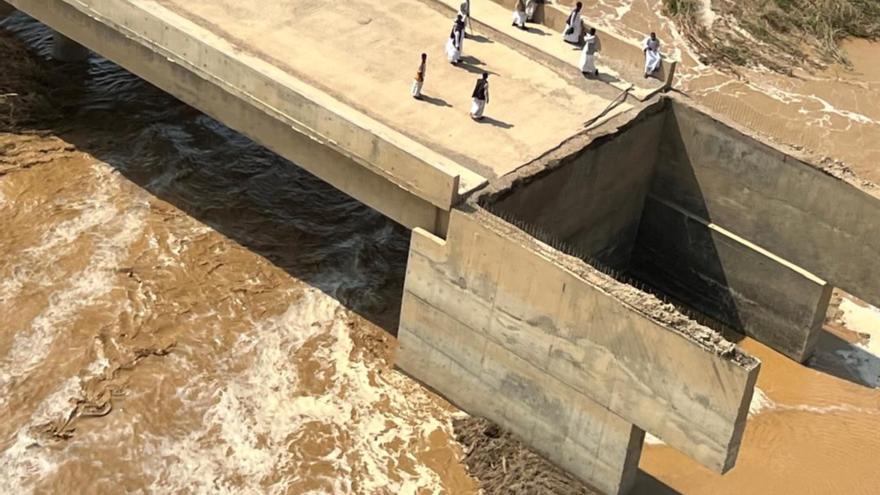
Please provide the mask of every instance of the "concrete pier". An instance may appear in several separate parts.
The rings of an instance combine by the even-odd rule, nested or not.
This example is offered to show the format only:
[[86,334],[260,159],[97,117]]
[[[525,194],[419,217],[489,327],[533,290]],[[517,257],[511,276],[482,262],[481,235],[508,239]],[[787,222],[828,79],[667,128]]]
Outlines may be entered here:
[[86,60],[89,55],[89,49],[58,32],[56,30],[53,34],[52,59],[63,62],[80,62]]

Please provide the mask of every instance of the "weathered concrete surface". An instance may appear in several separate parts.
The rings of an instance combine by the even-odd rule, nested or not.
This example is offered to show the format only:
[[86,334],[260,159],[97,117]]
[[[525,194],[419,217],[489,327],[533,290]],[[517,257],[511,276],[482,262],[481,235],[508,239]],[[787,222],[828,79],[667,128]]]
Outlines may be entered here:
[[492,200],[491,211],[505,217],[511,217],[535,227],[539,237],[544,233],[556,240],[562,241],[583,259],[593,259],[614,267],[626,267],[638,230],[645,199],[652,179],[665,117],[662,104],[645,110],[617,133],[597,139],[584,148],[546,167],[538,173],[521,179],[516,185]]
[[52,58],[58,61],[65,62],[79,62],[87,59],[89,55],[89,50],[85,47],[56,31],[53,33],[52,48]]
[[[511,393],[485,364],[487,349],[500,353],[491,343],[502,348],[509,363],[518,358],[532,365],[537,378],[561,382],[628,422],[655,435],[710,468],[724,473],[734,464],[759,363],[738,353],[722,356],[695,336],[671,329],[593,284],[586,277],[623,286],[568,256],[564,262],[527,235],[505,231],[504,223],[481,209],[469,214],[457,209],[452,211],[447,242],[414,231],[407,274],[401,322],[399,366],[443,394],[454,394],[458,388],[483,387],[509,397]],[[447,381],[413,365],[423,357],[424,345],[437,344],[436,351],[456,360],[470,374]],[[500,421],[521,436],[534,435],[522,426],[538,419],[552,426],[554,407],[518,411],[528,417],[515,425],[495,411],[483,409],[492,420]],[[436,341],[440,327],[448,333],[442,344]],[[575,474],[590,480],[590,473],[578,469]],[[558,456],[550,456],[556,462],[562,462]]]
[[874,305],[880,305],[880,226],[880,201],[848,184],[737,131],[702,113],[675,101],[660,152],[667,162],[658,165],[656,179],[652,187],[653,194],[714,223],[795,264],[836,286]]
[[706,222],[664,201],[648,197],[633,258],[632,270],[636,276],[676,299],[769,346],[800,362],[810,357],[820,334],[833,288],[817,277],[734,235],[717,225]]
[[[405,327],[400,328],[398,336],[401,344],[396,364],[412,375],[430,384],[459,384],[442,389],[446,398],[470,413],[492,418],[506,429],[517,432],[525,442],[568,471],[577,474],[584,481],[609,494],[626,493],[635,480],[644,435],[643,431],[597,404],[573,388],[544,374],[536,367],[476,333],[418,298],[412,298],[406,308],[408,321],[419,327],[431,328],[431,332],[412,333]],[[479,354],[472,356],[460,354],[461,349],[479,350]]]
[[[340,102],[486,178],[503,174],[540,155],[582,129],[582,123],[600,113],[611,102],[609,98],[581,89],[545,66],[495,40],[465,40],[465,65],[456,68],[446,62],[443,49],[453,23],[450,17],[417,0],[402,0],[397,2],[276,0],[269,2],[235,2],[231,0],[129,0],[143,6],[158,4],[232,45],[242,56],[254,58],[327,94]],[[490,103],[486,115],[491,118],[480,124],[468,119],[471,92],[478,73],[487,70],[492,74]],[[430,99],[421,102],[410,99],[408,91],[421,52],[427,53],[429,65],[424,92]],[[628,108],[624,103],[617,111]]]

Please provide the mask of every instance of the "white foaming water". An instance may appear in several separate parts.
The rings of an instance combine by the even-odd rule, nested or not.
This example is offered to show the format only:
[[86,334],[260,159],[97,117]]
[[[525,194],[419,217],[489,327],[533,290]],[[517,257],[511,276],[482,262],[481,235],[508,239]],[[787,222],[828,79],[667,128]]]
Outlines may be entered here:
[[[362,493],[440,493],[440,476],[412,456],[412,442],[426,439],[435,429],[448,432],[451,426],[426,417],[418,411],[431,399],[415,385],[393,371],[382,375],[372,372],[364,362],[353,358],[354,344],[349,333],[344,311],[337,301],[315,289],[308,289],[284,314],[254,323],[252,330],[242,335],[223,361],[229,372],[194,375],[191,383],[179,389],[188,411],[204,410],[201,430],[189,432],[185,437],[151,439],[159,444],[148,471],[154,475],[152,490],[166,492],[186,491],[286,493],[312,463],[332,466],[332,474],[319,479],[314,473],[308,475],[311,481],[319,480],[338,494],[354,491],[353,483]],[[302,436],[317,431],[333,437],[320,444],[330,450],[319,456],[302,454]],[[310,377],[299,376],[296,363],[304,360],[320,364]],[[305,378],[317,380],[325,390],[313,391],[303,389]],[[414,475],[397,467],[400,459],[406,457],[413,467]],[[206,392],[193,398],[184,395],[197,390]],[[304,345],[318,343],[314,350],[304,351]]]
[[776,405],[774,401],[768,397],[764,391],[758,387],[755,387],[752,399],[751,399],[749,407],[749,415],[750,417],[758,414],[765,410],[774,408]]
[[[129,206],[125,213],[119,214],[117,207],[111,203],[111,194],[105,193],[91,203],[77,219],[65,222],[66,226],[47,235],[42,244],[27,253],[28,257],[39,255],[46,273],[32,274],[36,277],[43,276],[42,285],[49,287],[63,285],[67,280],[51,280],[53,258],[41,258],[49,255],[53,246],[68,246],[80,236],[91,234],[94,243],[90,263],[79,273],[69,278],[69,284],[53,292],[49,299],[47,307],[31,321],[28,328],[14,331],[15,336],[12,345],[7,354],[0,362],[0,407],[5,406],[8,398],[6,393],[10,384],[15,378],[24,376],[46,358],[60,330],[73,322],[80,311],[94,304],[114,287],[115,269],[128,253],[130,245],[143,230],[146,204]],[[118,179],[113,175],[107,188],[113,190],[119,190]],[[108,173],[105,168],[103,174],[107,179]],[[96,164],[100,169],[108,166]]]
[[60,387],[43,400],[31,416],[30,421],[17,432],[11,445],[0,453],[0,493],[9,494],[32,493],[35,483],[53,473],[61,462],[53,452],[43,447],[43,441],[33,433],[33,429],[45,424],[63,419],[69,419],[74,413],[76,400],[83,397],[83,384],[90,379],[103,373],[110,364],[104,355],[101,343],[96,338],[95,345],[97,359],[89,365],[81,376],[73,376],[64,381]]
[[866,343],[857,343],[853,346],[853,350],[838,350],[837,354],[842,357],[849,368],[855,371],[864,382],[873,388],[880,388],[880,309],[868,305],[862,306],[844,297],[840,305],[840,309],[843,313],[843,321],[846,328],[864,335],[868,339]]

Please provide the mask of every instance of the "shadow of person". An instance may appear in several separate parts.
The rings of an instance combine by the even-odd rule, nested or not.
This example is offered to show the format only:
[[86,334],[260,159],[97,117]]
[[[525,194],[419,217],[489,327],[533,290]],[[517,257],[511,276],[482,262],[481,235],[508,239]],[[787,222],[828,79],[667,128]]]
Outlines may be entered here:
[[550,34],[540,29],[526,26],[526,27],[522,30],[531,34],[542,36],[550,36]]
[[479,43],[494,43],[492,40],[482,35],[468,35],[468,39]]
[[420,100],[433,105],[441,107],[453,107],[448,102],[441,98],[429,96],[422,94]]
[[486,124],[490,125],[504,129],[509,129],[514,127],[514,125],[509,123],[498,120],[491,117],[484,117],[479,120],[474,121],[481,124]]

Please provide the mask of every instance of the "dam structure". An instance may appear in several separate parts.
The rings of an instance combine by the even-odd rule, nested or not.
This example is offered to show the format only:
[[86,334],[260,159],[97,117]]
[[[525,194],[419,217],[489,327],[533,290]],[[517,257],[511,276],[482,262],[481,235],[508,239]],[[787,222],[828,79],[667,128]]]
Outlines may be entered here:
[[[398,333],[397,366],[462,409],[497,422],[555,464],[604,493],[626,493],[634,483],[646,431],[718,473],[734,467],[761,362],[735,346],[736,335],[749,335],[799,363],[812,356],[834,286],[877,306],[880,299],[880,199],[826,172],[793,150],[770,144],[664,90],[671,84],[676,64],[667,60],[658,78],[642,79],[640,47],[605,33],[600,79],[585,79],[575,67],[578,53],[555,36],[534,37],[509,27],[509,1],[474,0],[478,33],[465,41],[465,62],[458,68],[446,63],[443,53],[454,6],[445,0],[404,0],[396,3],[196,0],[5,0],[57,31],[56,58],[73,61],[92,50],[252,139],[412,231]],[[467,114],[474,79],[488,71],[492,94],[485,122],[473,122]],[[408,87],[423,51],[429,59],[424,101],[409,98]],[[565,6],[542,4],[535,29],[558,33]]]

